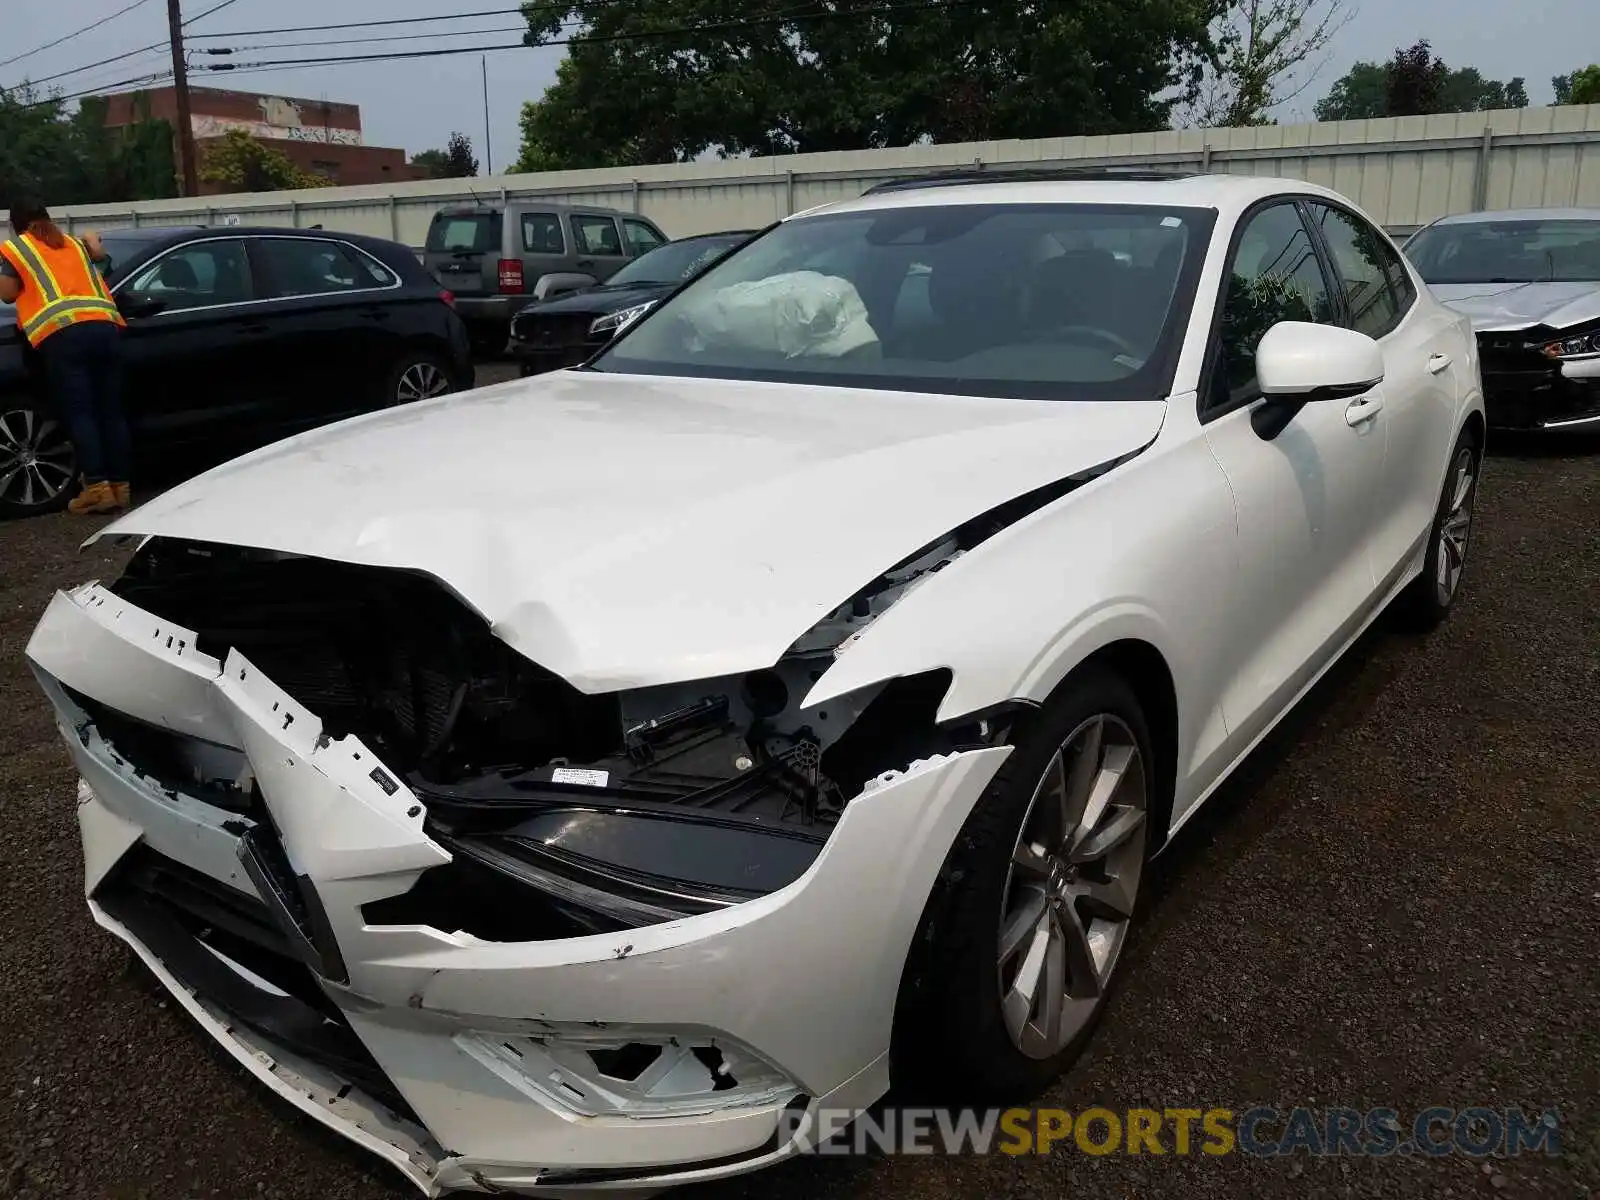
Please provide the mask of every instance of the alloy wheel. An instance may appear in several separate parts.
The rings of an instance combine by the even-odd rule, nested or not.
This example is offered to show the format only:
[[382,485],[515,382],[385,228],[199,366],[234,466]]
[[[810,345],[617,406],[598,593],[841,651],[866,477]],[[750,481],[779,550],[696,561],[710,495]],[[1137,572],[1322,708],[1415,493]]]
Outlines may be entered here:
[[432,362],[422,361],[412,364],[403,371],[399,378],[396,390],[396,403],[405,404],[445,394],[449,389],[449,379],[443,370]]
[[1452,468],[1448,507],[1439,526],[1435,584],[1438,603],[1443,607],[1450,604],[1458,588],[1464,568],[1471,528],[1475,475],[1475,459],[1471,447],[1461,447]]
[[30,408],[17,408],[0,412],[0,500],[26,508],[42,506],[56,499],[72,484],[75,468],[75,450],[63,426],[53,418]]
[[1052,757],[1036,787],[1014,848],[1002,902],[998,960],[999,987],[1004,1024],[1016,1048],[1032,1059],[1046,1059],[1058,1054],[1090,1023],[1115,969],[1138,899],[1147,835],[1148,789],[1139,743],[1128,726],[1112,714],[1099,714],[1076,727]]

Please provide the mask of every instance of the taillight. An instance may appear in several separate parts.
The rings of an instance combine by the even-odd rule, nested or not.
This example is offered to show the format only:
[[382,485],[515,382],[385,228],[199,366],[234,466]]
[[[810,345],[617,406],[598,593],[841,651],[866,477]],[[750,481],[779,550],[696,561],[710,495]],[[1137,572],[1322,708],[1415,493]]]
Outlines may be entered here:
[[439,291],[439,299],[446,305],[452,309],[455,309],[456,303],[456,298],[453,292],[446,290]]
[[498,267],[499,290],[503,293],[522,293],[524,289],[523,265],[520,259],[500,259]]

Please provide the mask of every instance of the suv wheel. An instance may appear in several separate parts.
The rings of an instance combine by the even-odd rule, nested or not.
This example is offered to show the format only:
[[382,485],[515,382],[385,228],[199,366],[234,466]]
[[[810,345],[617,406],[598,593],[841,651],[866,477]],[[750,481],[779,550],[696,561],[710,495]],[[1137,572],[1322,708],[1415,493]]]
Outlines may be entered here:
[[77,454],[65,427],[46,407],[30,398],[18,396],[0,400],[0,516],[15,517],[36,515],[61,509],[77,488]]
[[440,396],[454,390],[454,382],[447,366],[436,356],[424,353],[407,354],[397,362],[390,375],[384,399],[388,405],[403,405]]

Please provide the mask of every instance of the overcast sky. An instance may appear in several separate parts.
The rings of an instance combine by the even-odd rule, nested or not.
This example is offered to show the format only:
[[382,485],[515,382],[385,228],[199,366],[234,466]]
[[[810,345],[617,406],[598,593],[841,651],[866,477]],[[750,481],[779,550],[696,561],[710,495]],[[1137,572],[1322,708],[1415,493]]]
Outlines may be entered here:
[[[1315,84],[1279,111],[1279,120],[1309,120],[1312,104],[1357,59],[1386,60],[1395,48],[1426,36],[1450,66],[1475,66],[1491,79],[1525,76],[1533,104],[1551,101],[1550,76],[1584,65],[1596,56],[1593,39],[1568,34],[1596,31],[1595,0],[1534,0],[1533,4],[1490,0],[1352,0],[1356,16],[1342,29]],[[469,133],[483,162],[485,126],[480,58],[476,54],[406,61],[278,69],[256,73],[195,73],[193,83],[290,96],[359,103],[367,144],[405,147],[410,153],[443,145],[453,129]],[[495,9],[515,10],[515,0],[489,0],[465,5],[439,0],[234,0],[226,9],[189,27],[193,48],[420,33],[438,29],[500,31],[477,38],[454,37],[368,45],[285,47],[236,55],[235,61],[367,53],[465,44],[518,42],[514,14],[429,25],[213,40],[196,36]],[[0,87],[68,70],[166,39],[165,0],[145,0],[130,12],[64,44],[0,69]],[[492,52],[487,59],[492,161],[502,170],[517,156],[519,108],[553,81],[559,48]],[[111,14],[134,0],[53,0],[47,4],[0,0],[5,9],[0,59],[5,59]],[[59,81],[74,92],[161,70],[170,61],[160,49]],[[184,0],[185,16],[203,12],[220,0]],[[197,56],[195,62],[230,60]]]

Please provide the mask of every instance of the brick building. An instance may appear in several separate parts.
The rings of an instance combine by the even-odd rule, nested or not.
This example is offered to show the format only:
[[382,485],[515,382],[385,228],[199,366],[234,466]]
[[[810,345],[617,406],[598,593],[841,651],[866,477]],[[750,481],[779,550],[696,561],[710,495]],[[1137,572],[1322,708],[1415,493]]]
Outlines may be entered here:
[[[344,103],[274,96],[228,90],[190,87],[190,103],[194,136],[203,162],[206,145],[233,129],[241,129],[286,155],[302,169],[328,178],[330,186],[384,183],[425,178],[425,173],[409,165],[403,149],[368,146],[364,143],[359,106]],[[134,124],[143,117],[165,119],[177,125],[175,92],[171,87],[108,97],[107,125],[113,127]],[[201,194],[216,194],[226,189],[201,181]]]

